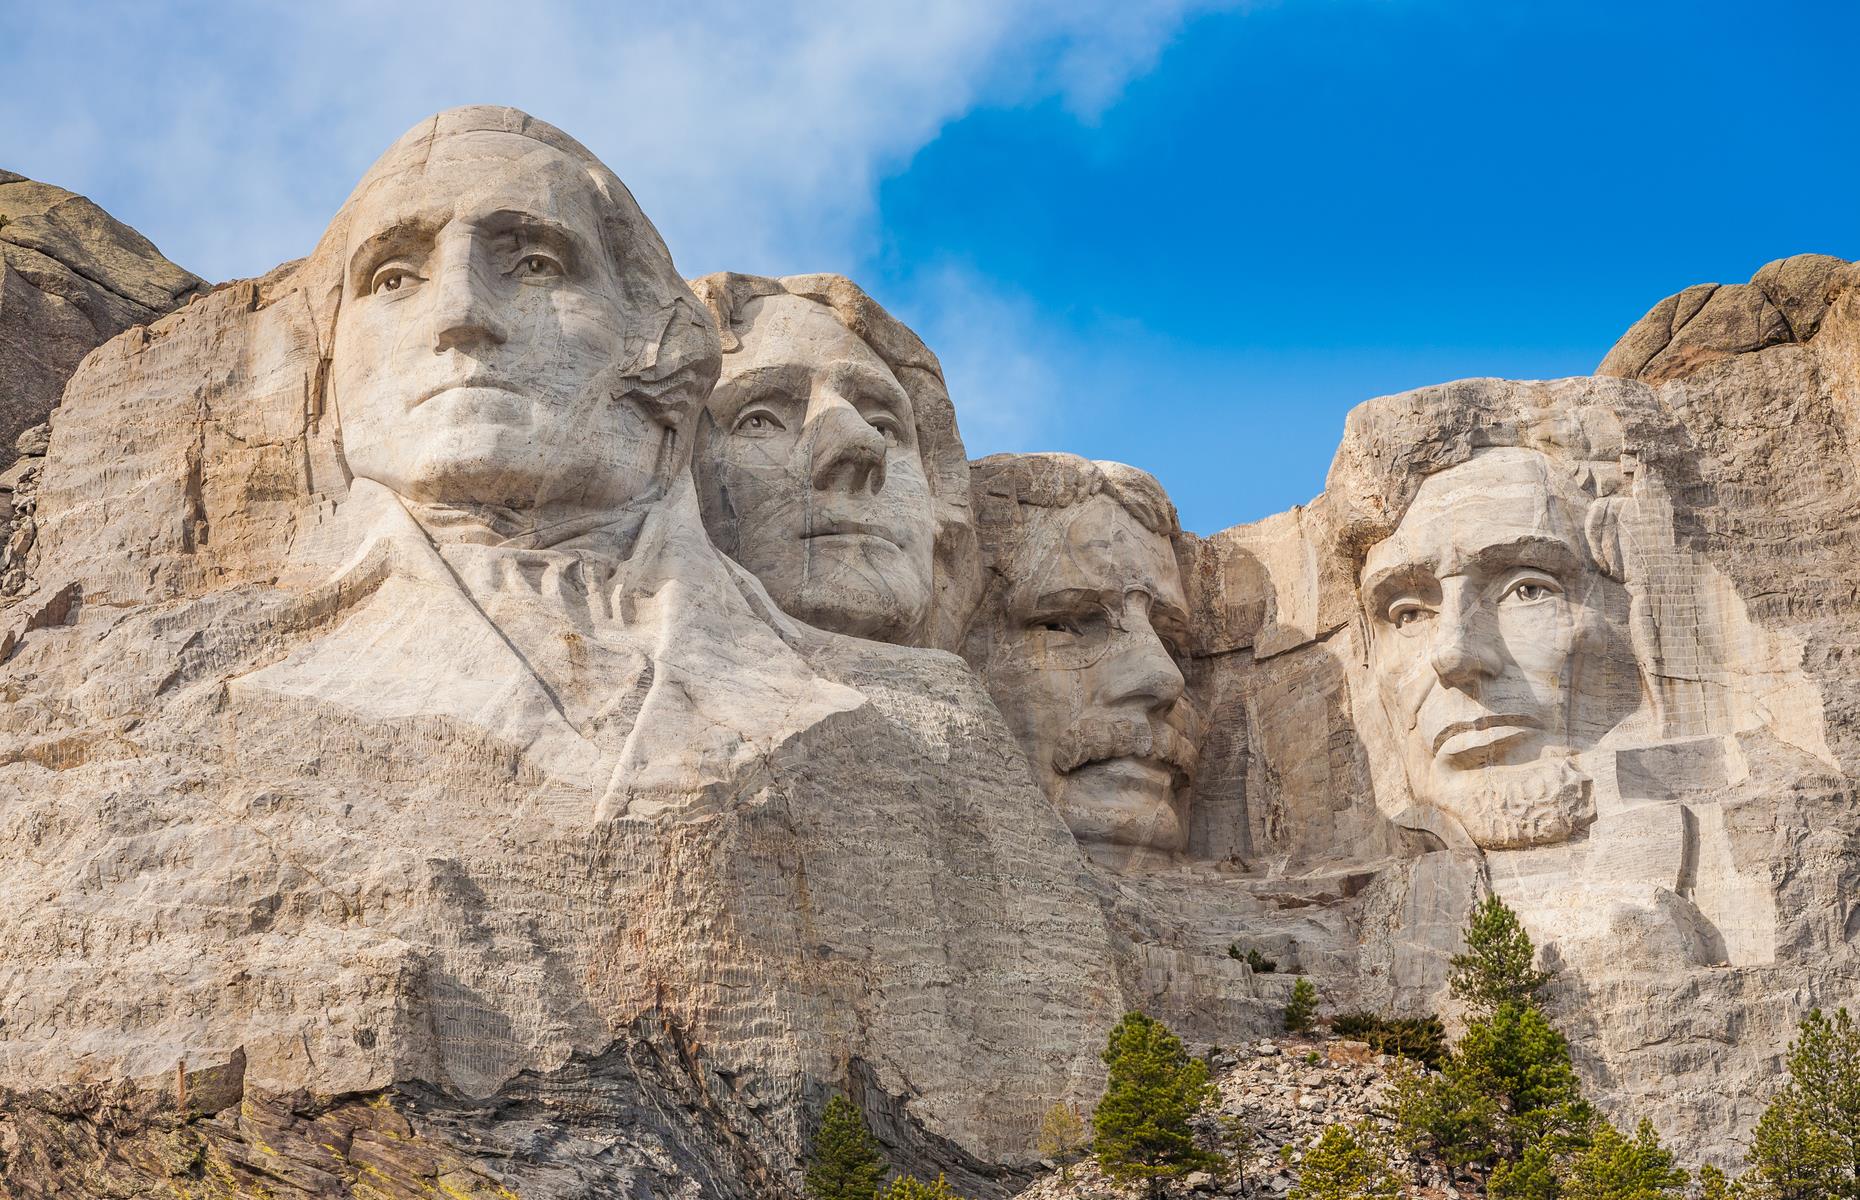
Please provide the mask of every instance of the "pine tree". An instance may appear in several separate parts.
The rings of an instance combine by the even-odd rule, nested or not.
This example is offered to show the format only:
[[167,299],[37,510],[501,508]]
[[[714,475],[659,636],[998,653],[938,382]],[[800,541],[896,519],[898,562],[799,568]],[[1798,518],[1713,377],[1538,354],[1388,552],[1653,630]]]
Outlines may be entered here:
[[964,1200],[948,1186],[943,1174],[939,1174],[934,1181],[926,1183],[908,1175],[900,1176],[874,1195],[873,1200]]
[[1734,1195],[1740,1194],[1740,1190],[1730,1182],[1718,1167],[1707,1165],[1700,1169],[1697,1200],[1731,1200]]
[[1562,1194],[1563,1200],[1684,1200],[1688,1174],[1675,1166],[1673,1154],[1662,1146],[1650,1122],[1642,1119],[1633,1138],[1626,1137],[1609,1123],[1601,1123],[1588,1147],[1573,1156],[1566,1171]]
[[1528,1005],[1537,1003],[1538,994],[1550,978],[1548,973],[1533,968],[1534,946],[1515,914],[1498,896],[1490,896],[1475,907],[1463,936],[1467,951],[1452,958],[1451,993],[1477,1012],[1489,1012],[1506,1002]]
[[1035,1148],[1042,1157],[1055,1161],[1060,1167],[1062,1181],[1069,1180],[1070,1164],[1075,1161],[1088,1141],[1085,1123],[1077,1106],[1057,1102],[1044,1113]]
[[1787,1057],[1790,1080],[1767,1108],[1756,1128],[1749,1160],[1752,1170],[1744,1181],[1756,1194],[1780,1200],[1854,1200],[1860,1196],[1860,1031],[1844,1008],[1829,1019],[1817,1008],[1802,1020]]
[[834,1095],[824,1110],[805,1175],[806,1189],[812,1200],[872,1200],[888,1171],[877,1141],[870,1132],[860,1111],[843,1096]]
[[1283,1019],[1285,1030],[1303,1034],[1311,1029],[1315,1018],[1318,998],[1315,987],[1308,978],[1299,977],[1294,985],[1290,1000],[1283,1010]]
[[1561,1188],[1556,1155],[1550,1144],[1539,1142],[1527,1147],[1514,1162],[1502,1162],[1495,1166],[1487,1178],[1487,1200],[1560,1200]]
[[1402,1195],[1402,1185],[1381,1155],[1373,1149],[1367,1137],[1343,1126],[1334,1125],[1327,1128],[1315,1146],[1305,1154],[1299,1179],[1290,1192],[1287,1200],[1395,1200]]
[[1109,1070],[1106,1091],[1093,1116],[1093,1149],[1103,1172],[1115,1182],[1148,1181],[1153,1197],[1161,1194],[1162,1181],[1198,1170],[1219,1168],[1222,1159],[1198,1147],[1189,1120],[1214,1100],[1215,1091],[1208,1081],[1207,1063],[1188,1055],[1181,1043],[1162,1023],[1132,1011],[1112,1031],[1102,1057]]

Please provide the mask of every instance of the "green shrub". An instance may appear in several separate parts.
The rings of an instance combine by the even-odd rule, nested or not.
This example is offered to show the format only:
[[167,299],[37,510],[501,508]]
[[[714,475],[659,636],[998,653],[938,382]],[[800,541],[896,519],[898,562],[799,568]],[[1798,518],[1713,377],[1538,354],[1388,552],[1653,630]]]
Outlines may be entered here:
[[925,1183],[908,1174],[893,1180],[888,1186],[875,1194],[874,1200],[964,1200],[950,1188],[943,1175],[939,1174],[933,1182]]
[[1093,1116],[1093,1150],[1103,1171],[1114,1182],[1148,1181],[1152,1196],[1161,1195],[1162,1182],[1198,1170],[1216,1170],[1223,1165],[1221,1158],[1198,1147],[1189,1120],[1213,1102],[1216,1090],[1209,1084],[1206,1062],[1188,1055],[1178,1038],[1163,1025],[1139,1012],[1130,1012],[1112,1031],[1102,1058],[1108,1069],[1107,1089]]
[[880,1153],[879,1145],[869,1130],[860,1111],[843,1096],[834,1095],[826,1105],[805,1172],[805,1187],[812,1200],[871,1200],[887,1173],[887,1166]]
[[1314,1147],[1306,1153],[1298,1180],[1290,1191],[1288,1200],[1397,1200],[1402,1194],[1401,1183],[1368,1137],[1343,1126],[1333,1125],[1326,1129]]
[[1748,1160],[1752,1169],[1741,1182],[1756,1194],[1774,1200],[1853,1200],[1860,1195],[1860,1030],[1843,1007],[1831,1019],[1815,1008],[1800,1023],[1786,1059],[1790,1078],[1759,1119]]
[[1445,1058],[1447,1049],[1444,1027],[1438,1017],[1431,1015],[1415,1018],[1392,1018],[1365,1011],[1337,1015],[1331,1022],[1331,1029],[1337,1036],[1363,1041],[1379,1052],[1407,1058],[1436,1070]]
[[1314,1024],[1317,1007],[1317,990],[1308,978],[1300,977],[1295,983],[1290,1000],[1283,1010],[1284,1027],[1287,1031],[1299,1033],[1309,1032]]
[[1673,1154],[1661,1145],[1652,1125],[1643,1119],[1631,1139],[1606,1122],[1599,1124],[1588,1147],[1573,1155],[1565,1174],[1561,1200],[1684,1200],[1688,1174],[1675,1166]]
[[1468,1004],[1475,1012],[1490,1012],[1506,1002],[1523,1005],[1535,1004],[1550,975],[1533,967],[1534,947],[1515,914],[1501,899],[1492,895],[1474,908],[1463,936],[1466,951],[1451,958],[1450,990],[1454,997]]
[[1243,954],[1237,943],[1231,943],[1227,952],[1230,957],[1244,962],[1256,973],[1271,973],[1277,970],[1277,962],[1265,956],[1256,948],[1249,948]]

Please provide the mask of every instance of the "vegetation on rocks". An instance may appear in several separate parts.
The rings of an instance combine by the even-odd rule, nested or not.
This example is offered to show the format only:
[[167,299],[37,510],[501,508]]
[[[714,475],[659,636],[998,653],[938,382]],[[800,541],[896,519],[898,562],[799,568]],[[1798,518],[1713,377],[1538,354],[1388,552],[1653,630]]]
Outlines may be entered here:
[[805,1184],[810,1200],[872,1200],[888,1171],[877,1140],[870,1132],[859,1109],[843,1096],[834,1095],[826,1105],[805,1173]]
[[1300,1178],[1289,1194],[1290,1200],[1391,1200],[1402,1195],[1402,1184],[1390,1169],[1385,1158],[1368,1144],[1372,1140],[1365,1131],[1334,1124],[1324,1132],[1315,1146],[1305,1155]]
[[1301,1033],[1310,1031],[1315,1021],[1317,1009],[1317,994],[1315,986],[1308,978],[1300,977],[1295,983],[1290,999],[1285,1007],[1283,1015],[1284,1026],[1287,1031]]
[[1093,1116],[1093,1152],[1104,1175],[1117,1182],[1148,1181],[1152,1195],[1160,1195],[1163,1181],[1222,1166],[1222,1158],[1198,1144],[1192,1122],[1214,1099],[1206,1062],[1190,1056],[1168,1027],[1139,1012],[1130,1012],[1112,1030],[1102,1057],[1108,1069],[1107,1089]]

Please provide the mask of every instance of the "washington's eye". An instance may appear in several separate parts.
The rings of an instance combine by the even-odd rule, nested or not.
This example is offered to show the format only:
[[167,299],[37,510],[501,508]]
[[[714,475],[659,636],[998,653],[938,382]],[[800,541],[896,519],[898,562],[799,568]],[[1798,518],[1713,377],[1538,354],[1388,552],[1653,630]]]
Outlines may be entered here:
[[765,435],[784,430],[785,426],[774,414],[764,409],[757,409],[741,414],[734,427],[734,432],[751,435]]
[[537,253],[525,254],[518,261],[514,272],[520,279],[539,279],[557,277],[563,274],[561,264],[548,255]]
[[419,278],[409,267],[398,264],[389,264],[376,270],[371,279],[369,291],[371,295],[398,292],[408,287]]

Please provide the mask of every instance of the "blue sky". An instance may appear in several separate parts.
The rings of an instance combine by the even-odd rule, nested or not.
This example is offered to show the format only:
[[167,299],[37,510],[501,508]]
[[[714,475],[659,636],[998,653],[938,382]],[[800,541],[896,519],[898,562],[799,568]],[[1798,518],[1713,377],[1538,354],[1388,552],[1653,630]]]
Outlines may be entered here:
[[566,128],[604,156],[636,192],[686,272],[843,270],[914,325],[943,357],[970,452],[1054,448],[1132,462],[1161,476],[1192,529],[1208,532],[1307,500],[1319,490],[1347,409],[1370,396],[1469,375],[1546,377],[1590,371],[1618,334],[1660,297],[1697,281],[1741,282],[1766,260],[1809,250],[1860,259],[1860,135],[1853,70],[1860,6],[1844,3],[1501,3],[1034,0],[656,4],[181,3],[18,5],[6,10],[0,49],[0,165],[89,194],[193,270],[216,279],[256,273],[305,251],[367,163],[408,125],[432,110],[465,102],[513,103]]

